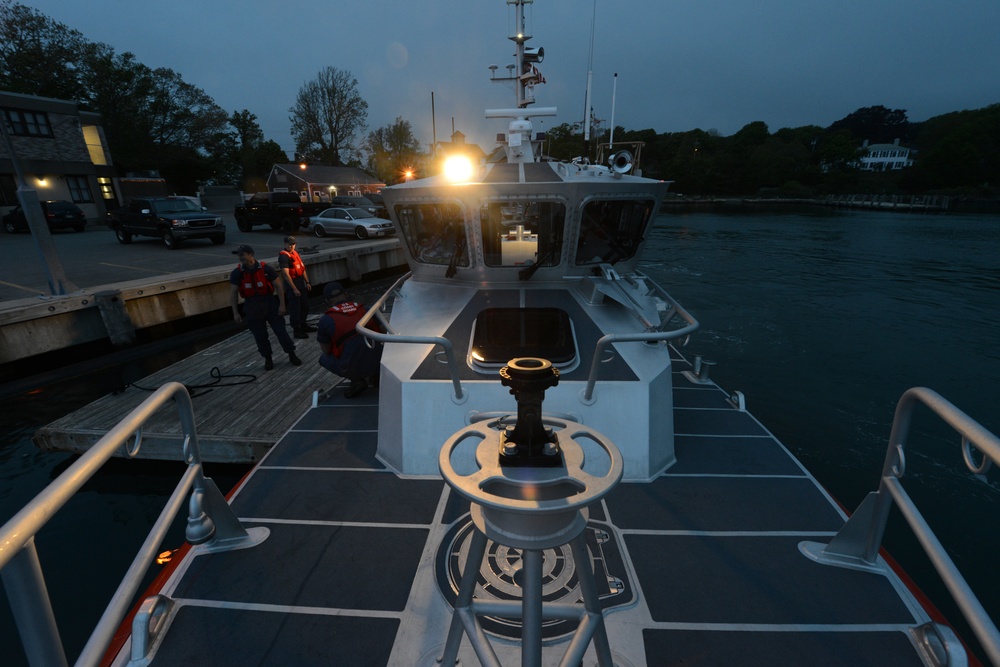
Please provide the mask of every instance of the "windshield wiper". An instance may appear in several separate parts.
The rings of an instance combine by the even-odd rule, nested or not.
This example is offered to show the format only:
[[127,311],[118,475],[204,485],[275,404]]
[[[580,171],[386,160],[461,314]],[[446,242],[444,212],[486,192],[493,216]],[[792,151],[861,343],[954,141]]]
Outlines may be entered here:
[[541,266],[552,259],[561,249],[561,242],[551,246],[549,250],[533,264],[520,270],[518,273],[519,280],[525,281],[530,280]]
[[447,278],[452,278],[457,271],[457,267],[460,256],[464,251],[466,244],[466,240],[464,235],[460,235],[456,241],[455,248],[446,271],[445,276]]

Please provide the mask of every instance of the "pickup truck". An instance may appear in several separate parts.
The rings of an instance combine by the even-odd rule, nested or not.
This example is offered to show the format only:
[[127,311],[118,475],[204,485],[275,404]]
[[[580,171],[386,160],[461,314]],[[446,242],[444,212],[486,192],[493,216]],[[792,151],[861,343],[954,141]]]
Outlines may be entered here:
[[268,225],[273,229],[291,234],[308,225],[308,219],[332,206],[325,202],[302,202],[296,192],[262,192],[254,195],[243,205],[238,205],[233,209],[238,229],[243,232],[250,232],[254,225]]
[[108,211],[106,221],[120,243],[130,244],[134,236],[146,236],[160,238],[168,249],[176,249],[181,242],[194,239],[210,239],[216,246],[226,241],[226,229],[222,218],[210,213],[189,198],[183,197],[150,197],[130,200],[125,206],[117,210]]

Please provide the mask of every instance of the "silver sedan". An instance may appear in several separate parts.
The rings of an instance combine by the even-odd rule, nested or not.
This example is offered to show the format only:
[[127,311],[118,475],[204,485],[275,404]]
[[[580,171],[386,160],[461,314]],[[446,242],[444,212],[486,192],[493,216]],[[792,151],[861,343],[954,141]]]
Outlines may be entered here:
[[360,208],[329,208],[315,216],[310,217],[308,228],[318,237],[324,237],[328,234],[335,235],[352,235],[359,239],[364,239],[394,235],[395,231],[391,222],[375,216],[369,212]]

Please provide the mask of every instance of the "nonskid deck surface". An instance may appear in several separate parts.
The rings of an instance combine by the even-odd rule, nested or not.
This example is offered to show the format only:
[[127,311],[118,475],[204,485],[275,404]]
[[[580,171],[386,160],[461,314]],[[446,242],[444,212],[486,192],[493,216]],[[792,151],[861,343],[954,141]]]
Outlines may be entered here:
[[[827,541],[843,522],[840,513],[793,458],[751,415],[733,408],[718,387],[693,385],[681,373],[687,362],[673,360],[677,465],[650,483],[622,483],[592,512],[588,540],[596,564],[612,650],[618,665],[775,665],[922,665],[906,629],[917,622],[887,577],[820,565],[804,557],[796,547],[801,540]],[[467,504],[454,497],[440,479],[400,479],[376,461],[377,395],[371,390],[354,401],[342,399],[339,388],[298,420],[231,502],[244,524],[268,526],[271,536],[256,548],[196,556],[165,592],[179,602],[179,611],[152,664],[357,665],[428,665],[445,641],[450,614],[447,598],[468,526]],[[546,599],[573,597],[573,563],[559,549],[546,551]],[[509,594],[508,568],[517,552],[492,544],[479,577],[487,589]],[[503,636],[518,632],[501,620],[484,622],[505,664],[517,664],[516,645]],[[549,628],[545,662],[555,664],[565,648],[565,628]],[[461,653],[463,664],[479,664],[470,648]],[[589,653],[584,665],[597,664]]]

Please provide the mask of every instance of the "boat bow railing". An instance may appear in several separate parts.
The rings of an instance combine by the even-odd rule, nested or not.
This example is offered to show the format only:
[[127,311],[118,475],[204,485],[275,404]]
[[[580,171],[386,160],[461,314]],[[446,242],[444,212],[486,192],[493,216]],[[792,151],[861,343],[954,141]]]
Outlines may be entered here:
[[[191,398],[183,384],[171,382],[161,387],[131,412],[0,529],[0,572],[29,663],[33,667],[62,667],[68,665],[53,613],[35,544],[35,536],[117,451],[123,450],[127,457],[135,457],[141,448],[142,427],[167,401],[174,401],[181,424],[185,472],[140,549],[76,662],[77,666],[98,665],[139,588],[171,525],[182,509],[189,492],[186,537],[188,542],[216,551],[249,547],[262,541],[268,534],[267,528],[244,529],[214,482],[203,473]],[[138,642],[133,628],[134,645],[143,645],[142,636],[149,629],[140,629]]]
[[[370,341],[376,341],[386,344],[394,343],[413,344],[425,344],[441,346],[447,358],[447,364],[454,389],[453,399],[457,404],[465,401],[467,397],[463,390],[459,376],[459,367],[455,355],[452,342],[447,338],[438,336],[418,336],[401,334],[393,330],[388,320],[382,313],[382,309],[386,302],[392,295],[397,293],[402,284],[411,277],[412,272],[408,272],[397,280],[369,310],[356,325],[356,331]],[[377,318],[385,333],[371,330],[368,325],[373,318]]]
[[878,491],[869,494],[829,544],[802,542],[799,547],[807,556],[821,563],[882,573],[886,567],[878,558],[889,513],[894,501],[943,581],[993,664],[1000,665],[1000,632],[902,485],[902,479],[905,473],[905,451],[914,409],[922,403],[961,436],[960,444],[966,467],[975,475],[984,475],[993,463],[1000,464],[1000,439],[951,403],[932,390],[916,386],[904,392],[897,405]]
[[[665,291],[653,282],[643,282],[643,287],[656,292],[656,296],[667,306],[660,325],[654,325],[641,318],[647,329],[641,332],[608,334],[599,339],[594,350],[587,384],[580,394],[580,400],[587,405],[595,403],[594,392],[601,370],[601,360],[607,347],[616,343],[641,342],[649,344],[672,341],[688,337],[700,327],[699,322]],[[463,391],[459,375],[459,368],[452,343],[449,339],[439,336],[415,336],[401,334],[393,330],[382,310],[386,302],[413,273],[408,272],[397,280],[369,310],[356,326],[356,331],[371,342],[376,341],[386,344],[392,343],[425,344],[440,346],[446,355],[448,369],[454,389],[453,400],[459,403],[464,402],[468,396]],[[665,330],[661,328],[677,317],[687,323],[679,329]],[[377,319],[385,332],[376,331],[368,327],[372,319]]]
[[[595,348],[586,387],[581,391],[580,400],[587,405],[595,403],[594,391],[599,377],[604,350],[610,345],[617,343],[640,342],[649,344],[679,340],[686,339],[699,328],[700,323],[672,297],[656,283],[638,272],[628,278],[637,286],[641,286],[642,296],[645,300],[662,303],[666,309],[657,325],[645,317],[637,302],[631,309],[646,329],[644,332],[608,334],[599,339]],[[636,300],[628,292],[637,291],[634,287],[628,289],[623,289],[622,278],[612,271],[607,271],[608,282],[616,287],[625,298],[624,305]],[[687,323],[679,329],[664,330],[664,328],[677,317]]]

